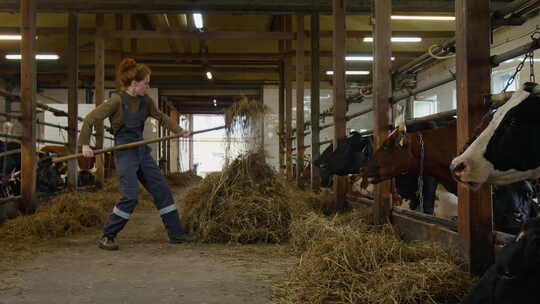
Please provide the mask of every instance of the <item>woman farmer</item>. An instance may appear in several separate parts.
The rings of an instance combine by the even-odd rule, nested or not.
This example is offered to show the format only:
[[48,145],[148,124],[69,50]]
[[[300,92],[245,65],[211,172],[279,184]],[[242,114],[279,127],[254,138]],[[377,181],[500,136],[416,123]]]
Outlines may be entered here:
[[[138,202],[138,180],[146,188],[153,198],[168,234],[170,243],[179,243],[193,241],[193,237],[189,235],[182,229],[178,212],[169,187],[159,168],[150,153],[151,149],[145,145],[114,152],[120,190],[123,196],[114,208],[104,227],[103,235],[98,244],[100,248],[108,250],[115,250],[119,249],[116,239],[117,234],[123,229]],[[173,120],[157,109],[152,99],[146,93],[149,85],[151,71],[146,65],[138,64],[133,59],[127,58],[119,64],[116,77],[121,90],[104,103],[92,111],[85,117],[79,138],[79,143],[82,147],[82,154],[86,157],[93,157],[94,153],[89,144],[92,127],[99,121],[109,118],[114,134],[114,145],[121,145],[143,140],[143,132],[146,119],[150,116],[156,119],[167,128],[183,137],[189,136],[191,132],[182,130]]]

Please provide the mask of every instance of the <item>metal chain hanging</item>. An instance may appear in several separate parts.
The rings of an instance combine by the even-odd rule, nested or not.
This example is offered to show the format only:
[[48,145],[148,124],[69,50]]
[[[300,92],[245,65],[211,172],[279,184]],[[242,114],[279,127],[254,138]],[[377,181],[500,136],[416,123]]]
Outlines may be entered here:
[[424,149],[424,143],[422,133],[418,132],[418,136],[421,150],[420,157],[420,164],[418,180],[418,185],[417,196],[419,200],[419,210],[420,212],[424,212],[423,191],[423,167],[425,150]]
[[509,86],[514,82],[516,77],[523,68],[525,63],[528,58],[530,59],[530,81],[535,83],[534,66],[534,50],[538,44],[540,39],[540,32],[535,31],[530,37],[533,42],[530,48],[522,60],[518,65],[514,73],[508,80],[504,88],[500,93],[505,93]]

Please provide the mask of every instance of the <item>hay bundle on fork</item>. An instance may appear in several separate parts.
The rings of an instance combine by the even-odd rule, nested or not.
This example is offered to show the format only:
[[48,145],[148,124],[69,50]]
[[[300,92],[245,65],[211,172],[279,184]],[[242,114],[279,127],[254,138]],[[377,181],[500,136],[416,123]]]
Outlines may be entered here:
[[228,162],[229,160],[232,138],[234,136],[241,136],[245,142],[244,151],[253,151],[255,152],[262,149],[262,126],[264,115],[269,112],[269,108],[260,101],[255,99],[250,99],[244,96],[239,100],[232,104],[230,108],[225,113],[225,120],[227,141],[226,152]]

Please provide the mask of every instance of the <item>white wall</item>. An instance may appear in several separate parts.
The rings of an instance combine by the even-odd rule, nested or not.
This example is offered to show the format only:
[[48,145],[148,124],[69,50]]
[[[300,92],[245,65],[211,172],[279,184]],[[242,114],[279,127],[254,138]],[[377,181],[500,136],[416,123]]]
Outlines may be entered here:
[[[265,86],[263,93],[263,103],[269,107],[270,113],[265,116],[264,123],[264,147],[267,154],[267,163],[276,169],[279,169],[279,144],[278,129],[279,97],[279,88],[276,86]],[[351,120],[346,124],[349,131],[353,129],[357,131],[372,129],[373,123],[372,113],[368,113]],[[333,94],[332,89],[324,85],[320,92],[320,112],[322,113],[330,108],[333,103]],[[305,122],[311,121],[310,95],[311,96],[310,84],[306,82],[304,85],[306,88],[304,92],[304,118]],[[356,103],[350,104],[347,114],[353,114],[364,110],[372,106],[372,99],[367,99],[360,104]],[[324,129],[320,131],[320,141],[332,140],[334,130],[333,126]],[[292,128],[296,128],[296,89],[292,90],[293,101]],[[319,121],[319,125],[333,124],[333,116],[328,116]],[[307,135],[304,140],[304,145],[311,145],[311,135]],[[309,157],[311,154],[311,146],[304,151]],[[329,145],[327,144],[321,146],[321,152]],[[293,147],[296,147],[296,141],[293,141]]]

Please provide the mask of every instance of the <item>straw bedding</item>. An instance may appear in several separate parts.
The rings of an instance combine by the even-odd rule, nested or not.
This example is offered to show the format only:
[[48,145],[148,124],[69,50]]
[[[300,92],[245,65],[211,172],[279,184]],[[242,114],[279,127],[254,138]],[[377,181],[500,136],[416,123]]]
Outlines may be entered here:
[[352,303],[383,304],[458,303],[472,286],[474,279],[461,269],[462,262],[457,253],[451,250],[432,243],[423,242],[403,243],[390,225],[377,226],[371,225],[370,212],[351,212],[344,220],[342,215],[331,218],[324,218],[314,214],[295,220],[291,225],[291,244],[294,250],[300,257],[299,263],[289,271],[287,280],[276,285],[275,303]]

